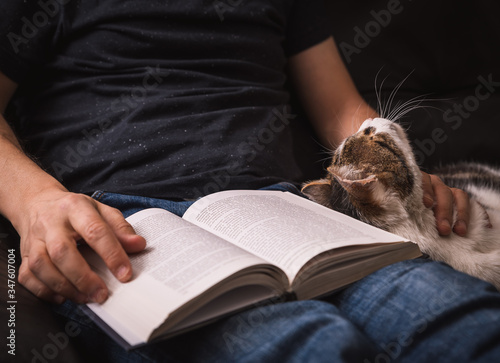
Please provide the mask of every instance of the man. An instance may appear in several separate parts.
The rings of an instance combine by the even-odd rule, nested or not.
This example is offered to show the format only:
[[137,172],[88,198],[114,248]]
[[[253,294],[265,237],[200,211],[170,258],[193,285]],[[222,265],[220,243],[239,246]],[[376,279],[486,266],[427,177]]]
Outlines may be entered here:
[[[286,86],[286,68],[317,132],[325,146],[333,146],[357,129],[362,120],[377,114],[361,99],[344,67],[321,14],[321,1],[206,1],[164,2],[61,0],[5,4],[1,17],[0,74],[0,109],[3,113],[12,99],[19,120],[14,127],[38,162],[27,157],[8,123],[0,117],[0,212],[10,220],[21,237],[22,262],[18,281],[38,297],[51,302],[104,302],[109,294],[104,283],[84,261],[76,246],[82,239],[100,255],[120,282],[127,282],[133,274],[126,254],[142,250],[146,243],[123,219],[129,195],[140,195],[134,206],[168,200],[173,207],[212,191],[214,183],[219,189],[260,188],[284,181],[293,181],[300,173],[291,156],[290,118]],[[491,322],[499,321],[498,297],[487,285],[435,263],[416,261],[387,267],[336,296],[336,303],[310,302],[283,304],[249,311],[193,333],[133,353],[127,358],[215,360],[289,360],[377,359],[387,346],[397,356],[429,357],[432,342],[458,341],[471,354],[484,354],[485,359],[499,352],[498,344],[490,344],[500,333]],[[437,226],[441,234],[466,233],[469,201],[462,191],[445,187],[436,177],[423,174],[426,191],[425,204],[435,207]],[[440,292],[464,292],[453,301],[443,300],[439,311],[430,315],[414,310],[430,301],[424,296],[410,302],[412,292],[432,296]],[[458,318],[456,323],[437,332],[440,318],[467,305],[468,319]],[[120,194],[119,202],[109,202],[122,212],[90,197],[96,189]],[[267,320],[242,335],[242,324],[255,311]],[[271,137],[259,142],[259,132],[278,120],[282,120]],[[99,344],[104,339],[97,330],[84,334],[87,344]],[[473,299],[496,301],[497,308],[468,306]],[[110,343],[99,354],[126,354]],[[471,342],[460,330],[481,332],[481,338]],[[455,227],[450,224],[454,203],[459,215]],[[397,324],[386,324],[392,314],[402,321]],[[413,326],[401,339],[401,326]],[[475,294],[466,293],[473,285],[479,287]],[[75,306],[68,303],[61,310],[72,311]],[[371,308],[364,305],[369,297],[375,302]],[[377,316],[381,321],[368,320],[368,316]],[[404,315],[405,310],[416,312],[412,316]]]

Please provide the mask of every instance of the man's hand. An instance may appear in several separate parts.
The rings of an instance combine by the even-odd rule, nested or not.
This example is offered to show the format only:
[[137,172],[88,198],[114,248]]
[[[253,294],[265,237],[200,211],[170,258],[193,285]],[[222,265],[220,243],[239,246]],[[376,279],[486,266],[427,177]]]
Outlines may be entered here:
[[[461,189],[451,188],[445,185],[439,177],[422,172],[424,197],[424,203],[426,207],[433,208],[436,219],[436,224],[440,235],[445,236],[451,234],[452,231],[461,236],[466,235],[470,217],[469,213],[470,209],[470,203],[468,194]],[[456,222],[453,226],[453,211],[455,207],[457,212]]]
[[19,270],[19,282],[38,297],[56,303],[61,303],[68,298],[78,303],[95,302],[102,303],[107,299],[108,293],[106,285],[90,268],[77,249],[77,242],[83,240],[100,256],[117,279],[123,282],[128,281],[132,275],[131,265],[126,253],[139,252],[145,248],[145,239],[137,235],[118,210],[102,204],[85,195],[59,190],[52,190],[39,195],[29,203],[28,213],[23,224],[18,232],[21,236],[21,247],[22,263]]
[[61,303],[67,298],[79,303],[90,301],[102,303],[109,294],[104,283],[90,268],[77,249],[77,242],[83,240],[101,257],[112,272],[122,282],[128,281],[132,275],[131,267],[126,252],[133,253],[145,249],[145,240],[136,234],[119,211],[97,202],[85,195],[70,193],[56,180],[44,171],[25,154],[12,129],[2,116],[18,85],[0,72],[0,186],[0,214],[9,219],[21,237],[21,249],[22,261],[19,272],[19,282],[38,297],[54,302]]

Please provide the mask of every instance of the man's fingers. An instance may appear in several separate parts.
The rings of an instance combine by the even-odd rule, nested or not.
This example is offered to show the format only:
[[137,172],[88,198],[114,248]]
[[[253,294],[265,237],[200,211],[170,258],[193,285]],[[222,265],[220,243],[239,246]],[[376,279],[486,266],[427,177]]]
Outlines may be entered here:
[[54,303],[59,304],[63,303],[66,299],[62,296],[56,293],[35,277],[28,266],[29,260],[27,256],[23,257],[23,261],[20,266],[19,271],[18,279],[20,284],[21,284],[32,293],[39,298],[46,301]]
[[81,304],[87,302],[87,296],[79,292],[67,278],[63,276],[57,267],[52,262],[46,250],[44,243],[33,243],[30,252],[30,254],[26,262],[31,272],[35,275],[37,279],[49,289],[56,294],[72,300]]
[[84,195],[62,192],[58,190],[49,197],[40,197],[39,201],[34,203],[33,214],[21,234],[24,238],[21,243],[21,251],[23,256],[22,271],[18,280],[33,293],[43,299],[59,303],[66,298],[79,302],[92,301],[102,303],[108,297],[108,290],[104,282],[90,267],[78,250],[77,241],[82,240],[99,255],[111,272],[121,281],[128,281],[132,275],[131,265],[124,248],[133,252],[141,251],[145,246],[143,237],[137,236],[118,210],[103,205]]
[[440,178],[434,175],[430,175],[432,185],[434,194],[435,201],[434,208],[434,212],[436,219],[438,232],[442,235],[449,235],[452,231],[452,227],[451,222],[453,218],[453,214],[454,198],[453,194],[450,188],[443,183]]
[[69,222],[75,230],[95,252],[99,255],[116,278],[123,282],[128,281],[132,275],[132,269],[127,255],[111,228],[101,216],[95,208],[87,208],[84,213],[76,208],[69,213]]
[[124,218],[121,212],[114,208],[99,203],[97,206],[98,210],[103,218],[108,224],[116,235],[118,240],[121,244],[127,253],[136,253],[142,251],[146,246],[146,242],[144,238],[136,234],[133,228]]
[[[437,227],[439,234],[444,236],[449,235],[452,231],[461,236],[465,236],[467,232],[467,227],[470,220],[470,202],[468,194],[461,189],[451,188],[444,184],[439,177],[422,172],[422,177],[424,197],[424,203],[426,207],[433,207],[436,220]],[[454,207],[456,210],[456,222],[452,226]]]
[[[76,298],[80,300],[102,303],[106,300],[108,294],[106,286],[102,280],[96,273],[92,271],[78,249],[75,240],[63,237],[68,234],[67,231],[54,229],[46,235],[46,241],[47,251],[53,264],[62,275],[81,293]],[[61,279],[56,275],[54,271],[50,271],[50,275],[46,272],[47,281],[52,281],[47,285],[50,287],[61,282]],[[45,267],[47,272],[48,267],[46,263]]]
[[423,198],[424,204],[427,208],[431,208],[434,206],[435,200],[435,196],[432,184],[431,176],[428,174],[424,172],[422,172],[422,176]]
[[470,219],[470,200],[468,194],[464,191],[460,189],[452,188],[451,190],[453,195],[457,212],[456,222],[452,230],[457,234],[461,236],[465,236],[467,232],[467,227],[469,223]]

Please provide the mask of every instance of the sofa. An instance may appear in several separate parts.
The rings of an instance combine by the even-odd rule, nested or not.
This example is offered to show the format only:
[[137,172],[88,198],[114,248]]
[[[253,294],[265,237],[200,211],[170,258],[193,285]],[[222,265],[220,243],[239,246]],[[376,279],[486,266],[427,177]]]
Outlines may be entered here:
[[[418,161],[423,169],[428,170],[439,164],[470,160],[500,165],[500,28],[497,18],[500,13],[500,3],[493,0],[476,1],[428,0],[389,0],[327,1],[326,6],[331,19],[332,31],[342,56],[359,90],[369,103],[377,107],[377,92],[381,97],[382,104],[387,105],[392,91],[397,89],[392,100],[393,109],[405,102],[422,107],[410,111],[399,120],[408,130]],[[19,238],[6,220],[0,220],[0,258],[1,322],[8,345],[10,328],[6,322],[15,323],[15,357],[7,356],[18,362],[82,362],[87,360],[77,340],[66,334],[67,324],[52,313],[50,306],[38,300],[15,281],[15,298],[16,304],[9,304],[7,299],[9,287],[8,272],[19,267]],[[317,139],[305,119],[295,125],[296,136],[295,147],[297,161],[304,167],[303,180],[316,178],[321,175],[325,164],[325,150],[318,146]],[[15,305],[15,314],[7,309]],[[296,112],[300,114],[300,107],[296,104]],[[15,257],[10,253],[15,248]]]

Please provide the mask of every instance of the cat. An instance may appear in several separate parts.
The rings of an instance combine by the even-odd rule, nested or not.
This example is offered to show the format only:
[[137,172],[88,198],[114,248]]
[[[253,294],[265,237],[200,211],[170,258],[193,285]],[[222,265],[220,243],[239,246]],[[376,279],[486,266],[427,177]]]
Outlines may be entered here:
[[417,164],[405,131],[400,125],[385,118],[366,119],[356,134],[349,137],[335,150],[325,178],[303,184],[302,191],[309,199],[388,231],[409,239],[418,244],[420,250],[434,260],[444,262],[456,269],[492,283],[500,292],[500,170],[483,165],[466,163],[448,166],[434,173],[442,178],[447,185],[463,189],[469,193],[471,201],[471,215],[467,234],[464,238],[453,233],[449,236],[440,236],[435,225],[435,219],[432,209],[425,207],[423,200],[422,175]]

